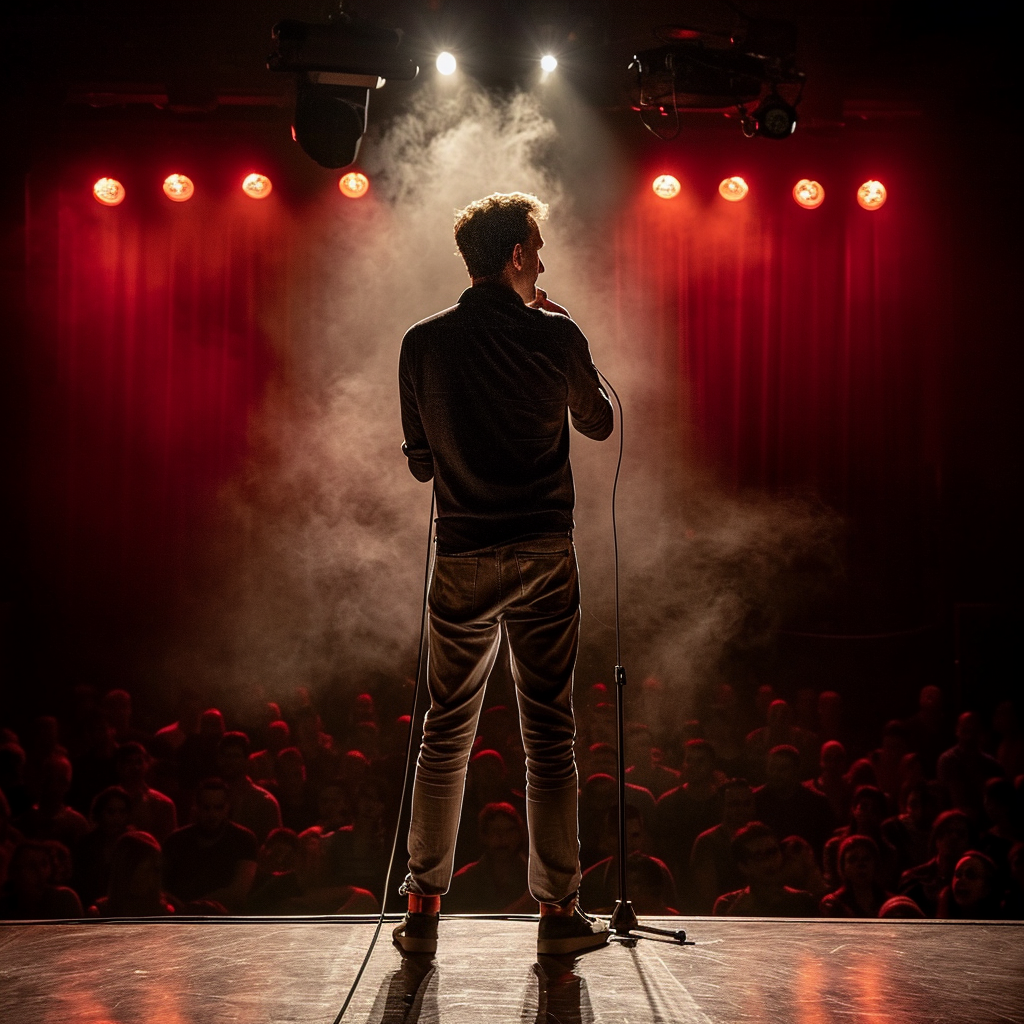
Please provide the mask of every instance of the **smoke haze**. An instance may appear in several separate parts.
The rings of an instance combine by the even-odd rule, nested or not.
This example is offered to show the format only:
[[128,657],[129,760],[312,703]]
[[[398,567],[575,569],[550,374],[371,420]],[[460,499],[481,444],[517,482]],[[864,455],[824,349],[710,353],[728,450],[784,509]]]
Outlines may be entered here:
[[[573,315],[588,336],[596,363],[611,379],[626,406],[626,446],[618,518],[622,571],[624,660],[636,669],[688,687],[713,673],[726,646],[768,638],[789,609],[834,572],[835,517],[809,501],[723,494],[689,462],[677,407],[679,382],[665,382],[633,339],[638,325],[654,321],[642,295],[625,303],[615,285],[611,214],[617,170],[609,141],[563,96],[560,108],[568,124],[557,123],[531,95],[495,99],[449,82],[422,88],[409,111],[366,140],[363,158],[373,186],[367,200],[339,203],[336,194],[302,213],[294,226],[288,285],[281,302],[266,311],[266,328],[278,355],[279,373],[253,423],[250,465],[223,493],[213,586],[196,590],[196,635],[174,655],[175,672],[283,693],[298,685],[354,687],[414,673],[430,500],[429,488],[411,478],[402,455],[396,369],[401,338],[411,324],[453,303],[468,282],[452,238],[453,211],[492,191],[533,191],[552,206],[546,236],[544,285]],[[574,433],[572,455],[577,487],[577,536],[584,590],[584,629],[579,681],[608,680],[614,659],[610,501],[618,438],[599,444]],[[590,168],[582,195],[565,183]]]

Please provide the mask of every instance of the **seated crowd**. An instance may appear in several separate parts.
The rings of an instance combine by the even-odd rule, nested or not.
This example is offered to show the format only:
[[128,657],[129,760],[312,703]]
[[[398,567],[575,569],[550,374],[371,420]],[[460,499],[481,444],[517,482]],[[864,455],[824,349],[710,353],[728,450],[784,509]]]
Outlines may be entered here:
[[[879,726],[876,745],[859,743],[845,731],[842,699],[834,692],[801,691],[792,705],[762,686],[747,707],[725,683],[697,703],[697,719],[673,717],[674,694],[650,679],[639,694],[642,712],[626,726],[626,876],[629,895],[639,915],[1024,918],[1024,741],[1012,703],[1002,704],[988,722],[971,710],[950,721],[938,687],[923,688],[916,715]],[[183,695],[177,720],[150,732],[135,725],[131,695],[79,686],[67,719],[42,716],[19,729],[0,728],[0,919],[149,916],[171,914],[355,914],[379,912],[402,784],[408,716],[381,727],[374,698],[365,692],[352,699],[337,735],[327,733],[307,691],[300,688],[285,707],[269,702],[247,716],[221,712],[192,692]],[[442,906],[447,913],[533,913],[538,908],[527,890],[524,758],[515,711],[498,704],[484,711],[467,774],[455,878]],[[605,686],[597,683],[577,696],[582,905],[590,912],[610,912],[617,898],[619,877],[615,715]],[[400,842],[392,889],[401,878],[404,851]]]

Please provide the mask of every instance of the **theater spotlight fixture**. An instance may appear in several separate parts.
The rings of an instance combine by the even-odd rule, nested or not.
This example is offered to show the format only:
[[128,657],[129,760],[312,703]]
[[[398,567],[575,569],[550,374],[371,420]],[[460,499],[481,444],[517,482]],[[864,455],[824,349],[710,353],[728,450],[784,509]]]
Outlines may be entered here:
[[542,71],[549,74],[555,71],[559,65],[556,57],[550,54],[546,54],[541,58],[540,63]]
[[674,198],[679,194],[681,189],[680,182],[674,176],[665,174],[656,177],[652,185],[652,189],[657,196],[663,199],[670,199]]
[[350,171],[343,175],[339,180],[339,189],[343,195],[349,198],[358,199],[365,195],[369,188],[369,181],[367,177],[360,172]]
[[860,206],[866,210],[872,211],[880,208],[885,202],[887,198],[887,192],[883,184],[876,180],[868,180],[861,185],[857,192],[857,199]]
[[257,173],[253,173],[246,176],[242,183],[242,189],[245,194],[251,198],[256,199],[261,199],[267,197],[272,190],[272,183],[268,176]]
[[163,193],[171,200],[175,202],[184,202],[192,198],[195,190],[192,180],[183,174],[175,173],[168,176],[163,183]]
[[117,206],[124,200],[126,193],[122,184],[114,178],[105,177],[98,180],[94,185],[92,190],[94,198],[104,206]]
[[366,128],[370,90],[383,87],[386,79],[411,80],[419,73],[417,65],[401,52],[403,34],[398,30],[381,27],[367,20],[340,13],[326,24],[314,24],[291,20],[283,21],[274,26],[273,37],[277,47],[267,63],[271,71],[290,73],[296,75],[297,89],[293,136],[305,152],[322,167],[345,168],[356,160],[361,140]]
[[453,54],[445,50],[437,56],[436,63],[437,71],[441,74],[447,76],[451,75],[457,70],[457,61]]
[[767,138],[782,139],[792,134],[796,121],[796,108],[801,98],[806,74],[796,66],[796,25],[779,19],[752,17],[743,13],[744,26],[730,33],[675,24],[663,25],[653,30],[659,46],[637,52],[629,66],[638,76],[633,109],[637,110],[646,128],[665,141],[677,136],[682,126],[681,115],[688,113],[703,115],[716,110],[738,119],[741,130],[748,137],[759,134]]
[[756,133],[766,138],[782,140],[794,133],[797,122],[797,111],[774,91],[758,105],[753,115]]
[[747,195],[749,191],[749,187],[743,178],[738,176],[734,176],[724,179],[719,186],[719,192],[722,197],[728,201],[733,202],[738,202],[744,199]]
[[825,196],[825,190],[817,181],[802,179],[794,186],[793,196],[798,205],[806,209],[815,209],[823,203]]

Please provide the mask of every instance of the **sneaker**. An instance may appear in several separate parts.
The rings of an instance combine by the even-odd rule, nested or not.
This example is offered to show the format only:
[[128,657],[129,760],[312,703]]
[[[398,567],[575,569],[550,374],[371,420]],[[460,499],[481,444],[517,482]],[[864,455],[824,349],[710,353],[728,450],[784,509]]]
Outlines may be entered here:
[[538,955],[558,956],[585,952],[605,945],[609,942],[610,931],[606,923],[598,919],[589,917],[576,906],[572,914],[545,914],[540,917],[537,946]]
[[403,953],[414,954],[433,954],[437,952],[439,915],[407,912],[403,921],[399,923],[393,931],[393,942]]

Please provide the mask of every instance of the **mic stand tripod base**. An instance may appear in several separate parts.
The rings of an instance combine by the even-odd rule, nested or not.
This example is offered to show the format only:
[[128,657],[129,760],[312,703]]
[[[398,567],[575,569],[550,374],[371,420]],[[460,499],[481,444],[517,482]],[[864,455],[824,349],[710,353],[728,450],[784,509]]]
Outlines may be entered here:
[[[611,918],[610,927],[617,940],[630,947],[635,946],[639,938],[648,938],[655,935],[667,937],[680,944],[693,946],[694,942],[687,942],[685,929],[673,930],[641,925],[639,923],[630,901],[626,900],[618,900]],[[644,934],[633,934],[639,932]]]

